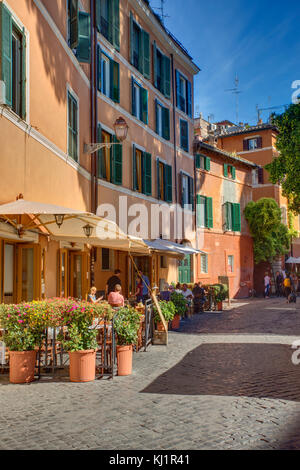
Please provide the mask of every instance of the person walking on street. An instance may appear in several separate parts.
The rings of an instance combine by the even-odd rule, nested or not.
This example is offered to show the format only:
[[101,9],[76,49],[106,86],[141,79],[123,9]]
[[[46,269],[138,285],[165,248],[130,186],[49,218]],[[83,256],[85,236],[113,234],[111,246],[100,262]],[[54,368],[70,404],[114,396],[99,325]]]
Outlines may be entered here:
[[276,295],[277,297],[281,297],[283,292],[283,280],[284,280],[282,275],[278,270],[276,273],[276,280],[275,278],[276,286]]
[[287,300],[288,303],[289,294],[290,296],[292,289],[292,284],[291,280],[290,275],[287,275],[285,279],[284,280],[284,293]]
[[149,278],[146,275],[141,272],[141,276],[140,276],[142,280],[143,285],[142,296],[142,300],[145,305],[146,300],[150,299],[149,298],[149,294],[150,284]]
[[268,274],[268,272],[265,273],[264,282],[265,289],[264,292],[264,296],[265,298],[269,298],[270,292],[270,284],[271,280]]

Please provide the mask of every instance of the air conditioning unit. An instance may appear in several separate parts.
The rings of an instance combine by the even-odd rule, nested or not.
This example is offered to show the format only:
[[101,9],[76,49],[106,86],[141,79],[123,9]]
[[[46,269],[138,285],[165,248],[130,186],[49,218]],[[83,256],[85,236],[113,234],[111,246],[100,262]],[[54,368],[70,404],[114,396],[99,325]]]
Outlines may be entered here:
[[0,105],[2,105],[6,104],[6,87],[5,82],[1,80],[0,83]]

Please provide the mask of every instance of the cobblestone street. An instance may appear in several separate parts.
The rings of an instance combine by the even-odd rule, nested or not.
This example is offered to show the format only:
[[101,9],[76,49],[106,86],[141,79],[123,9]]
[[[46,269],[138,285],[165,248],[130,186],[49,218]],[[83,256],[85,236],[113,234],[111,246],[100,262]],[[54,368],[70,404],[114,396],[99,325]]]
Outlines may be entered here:
[[292,342],[300,338],[300,303],[295,306],[286,304],[284,299],[255,299],[233,304],[231,310],[221,313],[205,313],[183,321],[180,331],[170,333],[168,347],[152,346],[147,353],[141,352],[134,355],[134,374],[128,377],[115,377],[113,381],[101,380],[85,384],[74,384],[65,379],[60,381],[46,378],[28,385],[10,385],[6,376],[0,376],[1,449],[257,449],[300,449],[300,367],[292,364]]

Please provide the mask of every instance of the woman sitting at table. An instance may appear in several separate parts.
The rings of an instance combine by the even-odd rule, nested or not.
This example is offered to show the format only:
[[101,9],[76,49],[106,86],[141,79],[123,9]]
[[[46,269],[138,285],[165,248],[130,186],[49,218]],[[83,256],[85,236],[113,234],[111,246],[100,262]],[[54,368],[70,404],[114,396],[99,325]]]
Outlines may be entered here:
[[88,301],[92,303],[97,303],[103,300],[103,296],[99,297],[98,299],[96,298],[97,288],[93,286],[90,290],[90,294],[88,296]]
[[123,307],[124,305],[124,298],[122,294],[121,293],[121,285],[117,284],[114,289],[114,291],[110,292],[108,296],[108,303],[113,307]]

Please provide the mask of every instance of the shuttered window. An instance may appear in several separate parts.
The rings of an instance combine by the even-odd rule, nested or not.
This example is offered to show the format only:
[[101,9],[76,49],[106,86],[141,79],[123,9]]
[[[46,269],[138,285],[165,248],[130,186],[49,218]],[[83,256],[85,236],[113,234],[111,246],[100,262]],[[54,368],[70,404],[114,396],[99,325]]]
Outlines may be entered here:
[[160,199],[170,203],[173,201],[173,190],[172,177],[173,179],[172,172],[172,166],[162,162],[157,158],[157,195],[158,199]]
[[188,131],[189,133],[188,123],[187,121],[180,119],[180,144],[181,148],[187,152],[189,151],[189,138]]
[[78,135],[79,131],[78,116],[78,103],[76,97],[68,90],[68,155],[78,162]]
[[150,55],[150,36],[148,32],[142,29],[134,19],[131,11],[130,13],[130,61],[133,66],[142,74],[148,79],[150,79],[150,62],[151,64]]
[[170,112],[169,108],[164,107],[158,100],[155,100],[155,104],[156,126],[156,133],[162,137],[167,140],[170,140]]
[[208,255],[204,254],[201,254],[200,257],[200,267],[201,273],[208,273]]
[[118,143],[116,136],[109,133],[101,128],[101,124],[98,122],[98,141],[109,144],[110,143],[114,143],[110,148],[106,147],[98,151],[98,177],[106,180],[117,185],[122,185],[122,145]]
[[142,151],[138,149],[133,145],[132,165],[133,171],[133,190],[142,193],[146,195],[152,195],[152,157],[150,153]]
[[118,103],[120,100],[120,87],[119,68],[119,64],[102,52],[100,47],[98,44],[97,49],[97,82],[98,90],[113,100],[113,101]]
[[171,62],[169,57],[165,55],[158,49],[155,40],[153,46],[153,59],[154,67],[153,65],[154,73],[154,84],[157,89],[166,97],[170,100],[171,90]]
[[148,124],[148,91],[142,87],[132,78],[131,90],[132,98],[132,115],[136,117],[140,120],[146,124]]
[[7,105],[11,107],[14,112],[24,120],[26,117],[26,37],[24,29],[22,31],[14,22],[11,13],[5,5],[1,2],[0,7],[0,79],[5,83],[5,101]]
[[180,180],[180,184],[181,206],[183,207],[188,206],[194,210],[194,179],[188,175],[182,172],[180,172],[179,176]]
[[90,63],[91,59],[91,21],[89,13],[79,11],[79,7],[78,0],[68,0],[68,43],[71,49],[73,49],[79,62]]
[[176,106],[190,117],[192,117],[193,112],[192,103],[192,83],[185,78],[177,69],[176,72]]
[[240,232],[241,230],[241,217],[240,204],[238,203],[234,203],[226,202],[223,206],[223,227],[225,231],[231,231]]
[[195,156],[195,160],[196,168],[198,169],[202,169],[208,171],[210,171],[211,163],[211,159],[208,157],[203,155],[197,154]]
[[207,228],[213,228],[213,199],[210,197],[203,196],[201,195],[197,195],[197,225],[198,227]]
[[96,18],[97,28],[100,33],[118,50],[120,49],[120,13],[119,0],[96,0]]
[[236,179],[236,168],[233,166],[228,164],[224,164],[224,176],[230,178],[234,180]]

